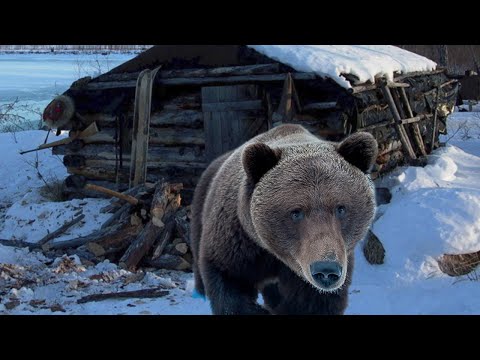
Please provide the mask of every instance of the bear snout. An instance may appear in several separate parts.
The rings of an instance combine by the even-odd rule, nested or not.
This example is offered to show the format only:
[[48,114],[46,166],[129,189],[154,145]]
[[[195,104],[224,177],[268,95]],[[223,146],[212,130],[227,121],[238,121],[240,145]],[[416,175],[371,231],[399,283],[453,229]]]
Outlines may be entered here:
[[330,290],[334,288],[338,287],[340,281],[342,277],[342,266],[338,262],[334,261],[317,261],[310,264],[310,272],[313,279],[319,287],[325,290]]

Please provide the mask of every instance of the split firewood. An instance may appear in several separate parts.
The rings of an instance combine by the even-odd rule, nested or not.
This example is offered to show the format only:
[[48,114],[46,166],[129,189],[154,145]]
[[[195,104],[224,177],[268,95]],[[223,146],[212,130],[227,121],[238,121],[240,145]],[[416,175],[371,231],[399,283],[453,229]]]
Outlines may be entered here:
[[154,298],[163,297],[169,294],[169,291],[157,289],[141,289],[143,290],[129,291],[112,293],[94,294],[83,297],[77,300],[77,303],[80,304],[97,301],[101,301],[109,299],[114,299],[137,298]]
[[174,234],[175,226],[173,219],[169,218],[166,225],[163,230],[157,245],[152,256],[152,259],[155,259],[159,257],[163,252],[166,246],[171,240]]
[[150,213],[152,220],[146,224],[143,230],[127,250],[120,260],[119,266],[126,269],[133,270],[141,260],[148,252],[154,244],[157,239],[161,239],[165,237],[165,228],[168,232],[170,227],[163,224],[173,223],[173,216],[180,206],[181,199],[180,195],[173,192],[181,190],[182,184],[171,184],[159,182],[154,193]]
[[102,223],[101,229],[105,229],[111,226],[115,221],[120,219],[120,217],[130,209],[131,205],[131,204],[127,202],[118,209],[103,225]]
[[41,239],[36,244],[37,247],[41,247],[51,240],[52,240],[62,234],[68,229],[79,222],[85,218],[85,214],[81,214],[81,215],[68,222],[67,222],[58,229],[48,234]]

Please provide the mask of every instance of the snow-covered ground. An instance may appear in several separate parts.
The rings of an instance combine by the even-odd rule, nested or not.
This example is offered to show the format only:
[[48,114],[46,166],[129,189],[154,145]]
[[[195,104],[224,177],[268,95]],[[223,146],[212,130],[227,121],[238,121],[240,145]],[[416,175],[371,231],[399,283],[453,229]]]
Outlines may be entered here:
[[[384,265],[371,265],[366,262],[359,244],[357,248],[355,269],[347,314],[479,314],[480,283],[466,276],[454,278],[443,274],[439,269],[435,259],[444,253],[462,253],[480,250],[480,131],[478,113],[456,112],[449,118],[449,134],[442,137],[442,141],[448,140],[447,146],[439,149],[430,158],[430,164],[423,168],[415,167],[400,168],[381,181],[392,188],[393,197],[390,204],[378,208],[379,217],[373,226],[373,231],[385,246],[386,256]],[[209,302],[192,296],[193,276],[189,273],[166,271],[156,271],[138,275],[120,269],[107,261],[96,265],[82,264],[75,257],[59,259],[52,263],[40,253],[0,245],[0,313],[17,314],[170,314],[210,314]],[[99,213],[100,208],[108,204],[108,200],[88,199],[57,203],[48,201],[38,193],[44,182],[38,178],[34,164],[36,160],[36,154],[18,155],[18,151],[43,143],[45,131],[17,132],[17,143],[11,134],[0,134],[0,151],[2,155],[0,170],[0,189],[2,205],[6,211],[0,219],[3,228],[0,237],[34,242],[83,209],[86,218],[57,240],[64,240],[88,233],[99,227],[109,216]],[[89,294],[153,288],[163,287],[170,293],[163,298],[112,300],[77,304],[78,299]],[[48,150],[38,153],[38,169],[43,176],[63,178],[66,174],[61,161]]]
[[416,167],[400,168],[383,180],[384,184],[393,186],[391,204],[379,206],[378,213],[382,214],[374,224],[372,230],[382,242],[386,250],[385,263],[381,265],[371,265],[367,263],[359,245],[356,250],[356,259],[348,314],[480,314],[478,299],[480,295],[480,283],[475,276],[449,277],[441,272],[435,259],[444,253],[457,254],[480,251],[480,135],[480,112],[455,112],[448,119],[449,134],[440,137],[442,142],[448,140],[447,146],[436,150],[430,157],[430,164],[423,168]]
[[420,71],[430,71],[436,69],[436,63],[422,56],[391,45],[248,45],[257,51],[273,59],[289,65],[299,72],[313,72],[322,77],[331,78],[341,86],[348,88],[352,86],[342,74],[348,74],[355,75],[358,79],[357,83],[363,83],[368,81],[375,82],[375,78],[384,76],[391,81],[395,72],[402,73]]

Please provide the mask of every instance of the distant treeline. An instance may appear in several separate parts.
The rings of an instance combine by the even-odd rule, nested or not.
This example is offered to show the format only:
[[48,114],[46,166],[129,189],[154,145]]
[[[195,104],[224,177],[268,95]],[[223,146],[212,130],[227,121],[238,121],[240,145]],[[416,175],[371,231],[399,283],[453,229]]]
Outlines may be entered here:
[[137,52],[144,51],[153,45],[0,45],[0,52],[70,52]]
[[440,64],[442,62],[442,58],[446,58],[447,66],[449,74],[454,75],[463,75],[468,70],[472,70],[477,71],[477,64],[480,68],[480,45],[396,45],[405,49],[426,57]]

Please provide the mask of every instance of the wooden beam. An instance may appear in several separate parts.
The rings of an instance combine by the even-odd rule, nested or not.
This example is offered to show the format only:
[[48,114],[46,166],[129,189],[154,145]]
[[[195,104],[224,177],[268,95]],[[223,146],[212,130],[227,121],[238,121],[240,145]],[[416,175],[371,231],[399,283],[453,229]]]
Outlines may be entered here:
[[[179,77],[186,78],[218,77],[227,76],[232,76],[253,75],[278,73],[280,70],[280,63],[272,63],[270,64],[261,64],[241,66],[221,67],[205,69],[185,69],[160,71],[157,76],[162,79]],[[95,82],[129,81],[136,80],[141,72],[133,72],[131,73],[109,74],[102,75],[93,81]]]
[[396,129],[398,135],[401,141],[406,154],[410,160],[416,159],[416,156],[414,152],[404,128],[402,124],[402,120],[396,108],[395,103],[392,97],[390,90],[386,84],[382,85],[382,90],[384,94],[390,109],[395,121],[394,125]]
[[[238,76],[216,77],[192,78],[176,78],[166,79],[158,78],[154,83],[164,86],[200,86],[220,84],[235,84],[248,83],[267,82],[284,81],[287,75],[288,74],[266,74],[262,75],[250,75]],[[121,82],[116,81],[112,82],[93,82],[88,84],[85,88],[88,90],[97,90],[117,88],[132,88],[136,86],[136,81],[129,81]],[[317,75],[313,73],[291,73],[294,80],[312,80],[317,79]]]

